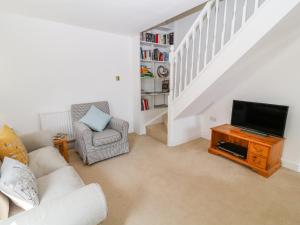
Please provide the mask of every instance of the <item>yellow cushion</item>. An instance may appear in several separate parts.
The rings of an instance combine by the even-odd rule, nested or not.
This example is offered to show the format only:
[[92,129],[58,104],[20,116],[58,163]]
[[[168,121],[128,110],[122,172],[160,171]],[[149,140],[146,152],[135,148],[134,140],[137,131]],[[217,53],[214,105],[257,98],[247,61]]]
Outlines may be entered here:
[[0,131],[0,159],[3,160],[5,156],[6,157],[12,158],[17,160],[27,165],[28,163],[28,156],[27,151],[24,145],[21,140],[15,133],[11,128],[6,125],[4,125],[2,129]]

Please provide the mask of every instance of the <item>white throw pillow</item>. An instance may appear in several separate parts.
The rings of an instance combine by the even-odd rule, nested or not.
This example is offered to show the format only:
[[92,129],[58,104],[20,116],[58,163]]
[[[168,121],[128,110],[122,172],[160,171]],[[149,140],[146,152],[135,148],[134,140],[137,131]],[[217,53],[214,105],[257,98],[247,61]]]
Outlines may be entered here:
[[20,162],[11,158],[5,157],[1,168],[0,191],[7,196],[18,206],[26,210],[32,209],[39,204],[38,191],[37,186],[36,179],[34,175],[27,166]]
[[[0,220],[6,219],[8,218],[9,210],[9,201],[7,197],[0,192]],[[2,164],[0,160],[0,169]],[[0,178],[1,176],[1,171],[0,173]]]

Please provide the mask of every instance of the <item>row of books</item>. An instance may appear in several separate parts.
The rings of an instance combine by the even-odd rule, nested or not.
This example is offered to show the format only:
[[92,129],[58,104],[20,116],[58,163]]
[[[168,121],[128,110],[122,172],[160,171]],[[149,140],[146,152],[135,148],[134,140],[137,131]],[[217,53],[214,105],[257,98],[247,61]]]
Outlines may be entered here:
[[141,109],[142,111],[149,110],[150,109],[149,104],[149,103],[148,99],[143,98],[142,100],[141,98]]
[[174,34],[173,32],[168,34],[161,34],[155,33],[157,34],[146,32],[142,32],[140,35],[140,40],[143,41],[154,43],[160,44],[164,44],[173,45],[174,43]]
[[141,48],[140,49],[140,56],[142,60],[152,61],[150,60],[159,61],[169,61],[169,53],[167,52],[163,52],[158,49],[149,50],[145,50]]

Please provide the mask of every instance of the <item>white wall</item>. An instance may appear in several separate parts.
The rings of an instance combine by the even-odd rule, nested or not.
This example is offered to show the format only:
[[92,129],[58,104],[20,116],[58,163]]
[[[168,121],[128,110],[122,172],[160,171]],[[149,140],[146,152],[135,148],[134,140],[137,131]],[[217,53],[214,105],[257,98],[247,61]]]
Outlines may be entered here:
[[197,13],[194,13],[178,20],[174,22],[174,48],[176,49],[177,47],[183,39],[186,34],[191,27],[191,26],[194,22],[198,16],[200,12],[195,12]]
[[[117,35],[49,21],[26,17],[4,14],[0,14],[0,120],[9,124],[21,133],[39,130],[38,112],[51,112],[69,110],[70,104],[102,100],[108,100],[113,115],[129,121],[131,132],[133,128],[134,94],[132,78],[132,49],[133,43],[130,37]],[[117,82],[115,78],[116,74],[121,76],[121,81]]]
[[[282,161],[284,166],[296,170],[300,170],[300,141],[299,137],[300,127],[300,103],[299,99],[300,93],[299,82],[300,84],[299,71],[300,38],[299,37],[295,40],[291,39],[275,54],[267,56],[262,63],[264,66],[258,68],[254,75],[227,95],[204,112],[202,119],[202,136],[210,140],[210,128],[217,125],[230,122],[232,102],[235,99],[270,103],[275,104],[281,104],[290,106],[285,135],[287,139],[285,143]],[[212,121],[216,117],[216,122]]]

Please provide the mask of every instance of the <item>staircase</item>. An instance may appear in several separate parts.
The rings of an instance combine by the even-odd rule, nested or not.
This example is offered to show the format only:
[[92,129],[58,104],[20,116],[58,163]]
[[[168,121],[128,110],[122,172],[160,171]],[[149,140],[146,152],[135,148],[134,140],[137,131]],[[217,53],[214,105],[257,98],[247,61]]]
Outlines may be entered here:
[[167,139],[168,133],[167,135],[168,129],[167,125],[168,121],[168,115],[167,113],[162,116],[162,121],[161,123],[153,124],[146,126],[146,135],[147,135],[165,144],[167,144]]
[[251,75],[246,73],[242,73],[235,77],[228,71],[249,53],[260,40],[278,24],[287,14],[299,4],[300,0],[290,0],[286,1],[278,0],[209,0],[201,12],[177,48],[171,52],[170,85],[169,106],[168,113],[169,133],[168,135],[169,145],[174,145],[178,136],[183,136],[175,133],[182,127],[191,122],[186,119],[179,122],[179,119],[186,118],[200,114],[218,99],[230,91]]

